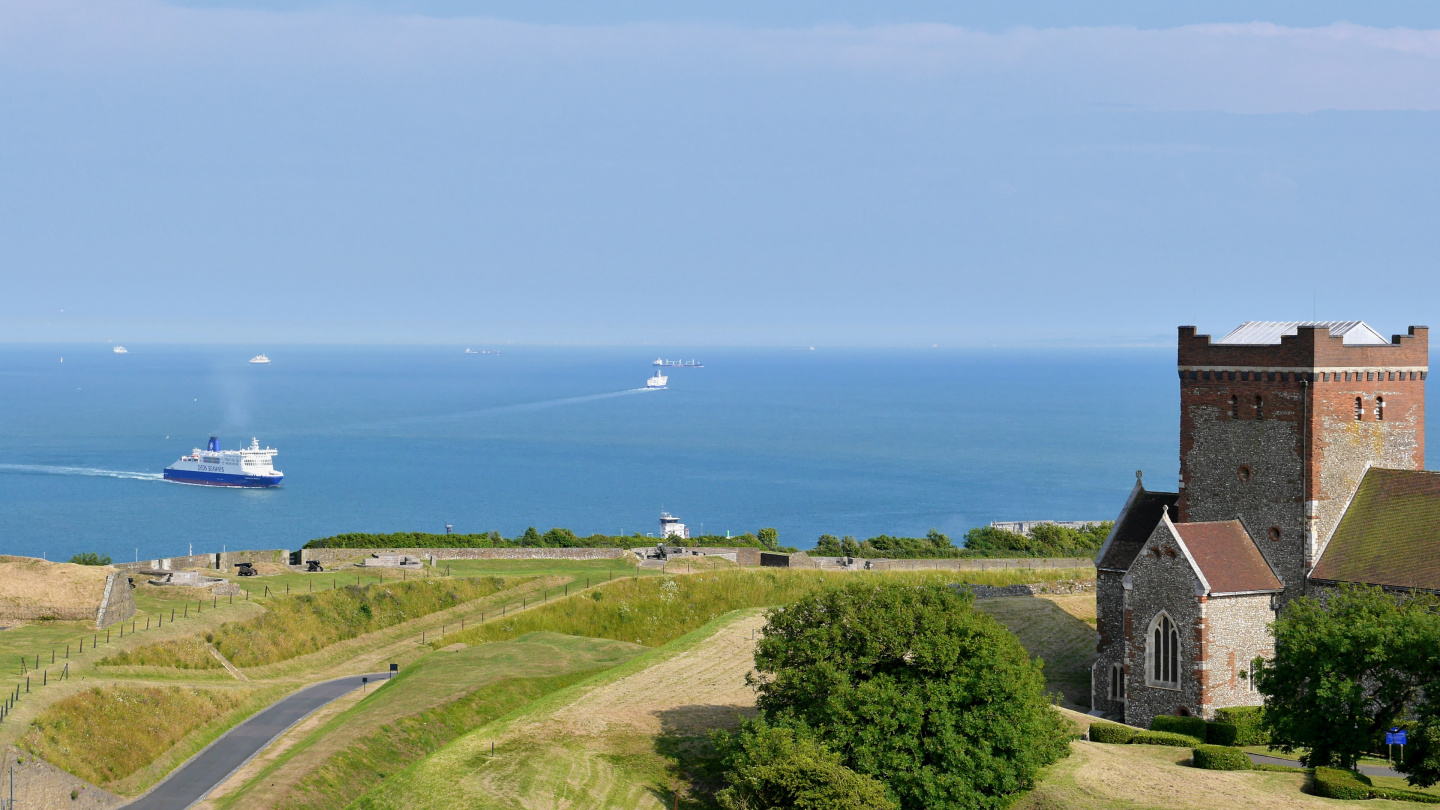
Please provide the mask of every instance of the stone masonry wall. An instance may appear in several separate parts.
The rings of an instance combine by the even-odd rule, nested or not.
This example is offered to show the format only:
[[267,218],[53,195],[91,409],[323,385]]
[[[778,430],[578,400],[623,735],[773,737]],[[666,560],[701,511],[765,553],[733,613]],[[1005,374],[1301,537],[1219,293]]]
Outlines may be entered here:
[[[1126,662],[1127,696],[1124,717],[1126,723],[1147,728],[1153,717],[1163,714],[1175,715],[1183,708],[1193,714],[1199,714],[1201,705],[1200,654],[1202,637],[1201,604],[1196,592],[1198,581],[1166,523],[1161,522],[1129,569],[1130,588],[1126,592]],[[1179,631],[1180,655],[1179,689],[1147,686],[1146,652],[1151,621],[1163,611],[1167,612]]]
[[122,571],[110,576],[107,581],[102,601],[96,612],[95,620],[97,628],[103,628],[134,617],[136,613],[136,606],[128,572]]
[[1092,709],[1111,716],[1124,717],[1124,702],[1109,700],[1112,665],[1125,663],[1125,635],[1124,616],[1125,592],[1122,581],[1124,573],[1109,571],[1097,571],[1096,599],[1097,607],[1097,659],[1092,666]]
[[1207,657],[1205,702],[1202,707],[1204,717],[1212,719],[1215,709],[1232,706],[1261,705],[1262,699],[1249,680],[1241,677],[1242,673],[1248,675],[1250,662],[1257,657],[1269,659],[1274,655],[1274,641],[1268,627],[1276,619],[1268,593],[1242,596],[1212,597],[1205,605],[1207,633],[1206,653]]

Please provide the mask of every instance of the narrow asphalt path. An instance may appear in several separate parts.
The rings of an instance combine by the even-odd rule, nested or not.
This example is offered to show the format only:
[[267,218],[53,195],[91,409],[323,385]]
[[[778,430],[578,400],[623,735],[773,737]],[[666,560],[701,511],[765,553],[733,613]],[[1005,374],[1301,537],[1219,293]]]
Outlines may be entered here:
[[315,684],[286,697],[251,717],[212,743],[145,795],[124,806],[122,810],[183,810],[200,801],[213,789],[286,730],[320,707],[362,686],[362,677],[368,677],[372,685],[379,684],[386,673],[373,673],[366,676],[357,675]]
[[[1300,762],[1294,760],[1252,753],[1248,753],[1249,758],[1256,764],[1269,764],[1296,767],[1301,767]],[[1368,776],[1395,777],[1401,777],[1404,775],[1387,767],[1362,765],[1358,767],[1360,772]]]

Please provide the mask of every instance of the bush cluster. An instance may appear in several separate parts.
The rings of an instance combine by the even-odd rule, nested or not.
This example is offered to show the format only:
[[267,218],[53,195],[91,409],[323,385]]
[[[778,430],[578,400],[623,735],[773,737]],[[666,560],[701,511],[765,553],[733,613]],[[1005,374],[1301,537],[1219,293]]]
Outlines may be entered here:
[[1073,529],[1052,524],[1042,524],[1034,528],[1029,536],[990,527],[980,527],[970,530],[965,536],[965,548],[972,552],[1011,556],[1058,557],[1091,556],[1097,552],[1113,526],[1113,522],[1106,521],[1082,530]]
[[1374,786],[1369,777],[1353,771],[1323,766],[1314,768],[1314,789],[1316,794],[1324,797],[1345,800],[1360,800],[1376,798],[1423,803],[1440,804],[1440,796],[1409,790]]
[[1114,723],[1102,722],[1091,723],[1089,730],[1089,739],[1095,742],[1111,744],[1129,744],[1138,730],[1132,727]]
[[[302,548],[311,549],[451,548],[635,548],[655,545],[659,539],[638,534],[617,536],[596,534],[581,536],[566,528],[553,528],[543,533],[530,526],[523,534],[507,539],[497,531],[475,534],[439,534],[419,532],[375,533],[346,533],[311,540]],[[779,545],[777,533],[772,529],[762,529],[759,533],[730,536],[704,535],[683,540],[683,545],[690,547],[751,547],[774,551],[796,551]]]
[[1220,725],[1234,727],[1234,742],[1219,743],[1240,746],[1265,745],[1269,743],[1269,735],[1262,724],[1262,707],[1257,706],[1221,708],[1216,711],[1216,719],[1211,726]]
[[1157,745],[1195,748],[1205,744],[1203,739],[1184,734],[1151,730],[1153,731],[1137,731],[1129,742],[1133,744]]
[[69,563],[90,566],[109,566],[112,562],[111,557],[93,552],[85,552],[74,555],[70,558]]
[[1192,766],[1199,768],[1213,770],[1250,770],[1253,764],[1246,753],[1238,749],[1217,745],[1202,745],[1192,749]]
[[1207,723],[1203,718],[1191,716],[1185,717],[1169,715],[1159,715],[1152,719],[1150,727],[1152,731],[1168,732],[1190,736],[1203,740],[1207,739]]

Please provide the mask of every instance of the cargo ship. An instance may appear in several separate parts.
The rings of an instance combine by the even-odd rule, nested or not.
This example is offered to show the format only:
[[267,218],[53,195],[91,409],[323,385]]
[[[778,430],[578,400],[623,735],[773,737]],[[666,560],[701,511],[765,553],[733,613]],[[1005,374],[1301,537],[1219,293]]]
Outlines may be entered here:
[[216,486],[262,488],[279,486],[283,478],[283,473],[273,468],[273,458],[279,451],[268,447],[262,448],[254,438],[250,447],[237,450],[222,450],[218,437],[211,436],[205,450],[197,448],[165,469],[163,479],[183,483]]

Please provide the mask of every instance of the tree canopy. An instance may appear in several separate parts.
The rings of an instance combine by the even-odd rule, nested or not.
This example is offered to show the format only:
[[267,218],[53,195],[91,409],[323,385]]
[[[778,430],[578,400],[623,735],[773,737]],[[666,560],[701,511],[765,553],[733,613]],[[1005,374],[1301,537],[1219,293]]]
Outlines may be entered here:
[[90,566],[105,566],[112,564],[112,559],[107,555],[103,555],[92,552],[83,552],[72,556],[69,561],[70,563]]
[[771,611],[766,631],[756,650],[758,706],[769,724],[802,730],[838,754],[846,767],[883,780],[904,810],[1004,807],[1017,793],[1032,787],[1039,769],[1069,751],[1065,726],[1045,695],[1041,663],[1032,662],[1013,634],[991,618],[973,610],[973,596],[942,586],[907,586],[859,581],[803,598],[791,606]]
[[883,783],[845,767],[838,756],[816,741],[789,728],[772,727],[761,721],[747,721],[735,735],[718,734],[717,742],[728,785],[716,798],[722,810],[896,810],[897,804],[887,796]]
[[1353,768],[1363,753],[1374,748],[1381,733],[1411,713],[1420,718],[1426,730],[1414,736],[1406,759],[1412,783],[1432,785],[1440,778],[1440,745],[1430,742],[1440,738],[1427,730],[1439,707],[1430,705],[1428,695],[1436,681],[1440,639],[1440,603],[1432,596],[1416,594],[1398,598],[1377,588],[1344,586],[1320,599],[1305,596],[1291,602],[1273,625],[1277,652],[1272,660],[1257,665],[1256,685],[1266,700],[1262,723],[1270,732],[1271,745],[1287,752],[1309,748],[1304,760],[1308,765]]

